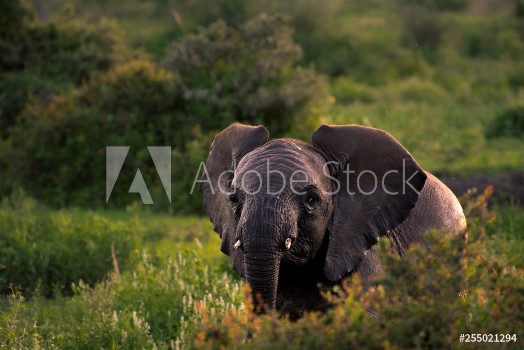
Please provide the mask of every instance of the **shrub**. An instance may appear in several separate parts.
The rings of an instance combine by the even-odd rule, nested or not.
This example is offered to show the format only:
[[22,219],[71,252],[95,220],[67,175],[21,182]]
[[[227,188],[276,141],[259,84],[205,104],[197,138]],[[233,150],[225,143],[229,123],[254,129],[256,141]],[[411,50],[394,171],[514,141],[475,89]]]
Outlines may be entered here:
[[487,138],[511,137],[520,138],[524,138],[524,107],[515,107],[507,110],[500,114],[495,117],[487,127],[485,133]]
[[457,11],[466,10],[470,5],[472,1],[470,0],[421,0],[423,1],[415,0],[399,0],[400,4],[410,6],[417,5],[425,8],[429,10],[452,11]]
[[[237,335],[249,329],[253,336],[249,341],[250,347],[256,349],[279,348],[293,349],[314,348],[386,348],[393,349],[416,348],[455,348],[459,342],[459,335],[475,333],[494,334],[500,333],[515,334],[518,339],[524,323],[522,307],[524,303],[524,271],[522,267],[510,265],[488,253],[486,244],[489,240],[484,227],[494,220],[487,208],[486,201],[491,193],[489,189],[471,205],[465,205],[470,220],[466,233],[443,238],[441,233],[428,235],[428,244],[412,246],[403,257],[388,255],[389,247],[387,242],[381,241],[380,248],[384,272],[378,275],[370,285],[363,286],[358,277],[354,276],[333,294],[328,294],[335,306],[325,314],[311,313],[295,322],[283,320],[276,313],[255,317],[231,313],[220,324],[205,322],[197,328],[192,345],[198,349],[240,348],[242,340]],[[510,347],[516,346],[516,342],[509,342]]]
[[302,54],[300,47],[293,42],[291,29],[283,16],[270,16],[262,14],[248,21],[236,29],[221,21],[215,23],[195,34],[189,35],[174,43],[165,60],[166,67],[172,71],[176,82],[182,86],[184,91],[184,114],[189,118],[199,118],[202,126],[209,130],[219,130],[236,120],[250,124],[263,124],[269,128],[275,136],[288,132],[297,124],[313,124],[310,102],[318,102],[326,98],[327,86],[323,78],[310,69],[297,66]]
[[[97,73],[68,95],[57,96],[48,103],[33,102],[23,110],[18,123],[0,149],[0,165],[7,170],[0,175],[3,181],[2,192],[7,193],[16,188],[23,188],[38,200],[53,206],[74,205],[99,207],[105,204],[105,146],[131,146],[130,151],[110,199],[109,205],[122,207],[140,199],[127,193],[137,169],[140,168],[157,208],[188,212],[202,210],[200,194],[189,194],[200,162],[206,158],[213,133],[236,121],[254,124],[264,123],[276,137],[293,131],[294,135],[308,135],[317,125],[318,108],[327,100],[327,86],[324,79],[311,69],[299,67],[297,62],[301,54],[300,48],[292,41],[290,29],[283,18],[261,15],[235,30],[221,22],[213,25],[197,34],[188,36],[175,43],[166,61],[169,71],[147,60],[135,60],[115,66],[105,73]],[[172,146],[174,168],[174,192],[178,194],[170,206],[146,146]]]
[[439,17],[429,10],[419,5],[420,6],[410,6],[405,8],[402,13],[402,17],[406,38],[409,46],[419,48],[425,56],[430,62],[435,62],[437,51],[441,43],[445,28],[441,22]]
[[439,103],[443,101],[447,96],[446,91],[436,84],[430,81],[421,80],[417,78],[412,78],[398,83],[395,87],[400,93],[401,98],[404,100],[419,102],[435,103]]
[[518,18],[520,18],[524,17],[524,1],[520,0],[515,0],[514,5],[515,6],[514,9],[515,16]]
[[82,283],[75,284],[73,297],[60,299],[52,303],[36,298],[26,302],[16,290],[0,313],[0,349],[25,348],[53,348],[68,349],[119,348],[134,349],[147,348],[174,349],[189,348],[191,337],[190,331],[193,324],[201,322],[203,308],[209,311],[207,320],[218,323],[227,312],[243,312],[243,292],[239,282],[219,268],[207,266],[195,251],[181,251],[172,258],[161,258],[143,251],[134,271],[118,275],[113,273],[103,282],[92,288]]
[[511,88],[515,90],[517,90],[524,87],[524,64],[520,63],[519,62],[511,71],[511,75],[506,79],[508,79],[508,83]]
[[87,23],[72,19],[73,14],[69,13],[42,23],[36,21],[32,9],[25,0],[3,1],[1,7],[3,25],[0,34],[0,49],[2,53],[0,60],[0,137],[6,137],[8,127],[13,126],[18,114],[31,99],[46,103],[50,101],[53,95],[67,92],[73,84],[78,84],[89,77],[93,71],[105,71],[126,56],[126,50],[114,23],[107,20],[101,20],[95,23]]
[[349,103],[358,101],[366,103],[374,101],[373,90],[369,87],[363,84],[360,84],[351,80],[351,79],[344,77],[337,77],[332,85],[332,92],[336,99],[338,101],[342,103]]
[[[177,135],[183,135],[185,130],[177,115],[177,93],[170,73],[148,61],[136,60],[115,67],[107,73],[96,75],[68,96],[57,96],[52,103],[43,105],[35,103],[27,107],[21,115],[20,123],[13,129],[0,158],[4,163],[7,170],[2,175],[5,187],[15,188],[20,187],[39,200],[51,205],[85,205],[100,206],[105,204],[105,146],[131,146],[130,154],[121,173],[120,183],[130,184],[137,168],[141,168],[147,183],[152,185],[153,189],[162,187],[146,147],[183,144],[183,140],[177,140]],[[109,205],[126,205],[139,198],[128,194],[124,186],[116,186]]]
[[[131,270],[111,274],[103,282],[91,287],[83,283],[75,283],[73,297],[50,300],[34,297],[26,302],[17,290],[7,299],[0,299],[0,349],[27,348],[89,349],[96,348],[157,348],[161,349],[214,348],[242,348],[248,330],[252,335],[249,346],[256,349],[283,348],[378,348],[455,348],[459,342],[459,333],[517,333],[523,326],[524,273],[518,250],[513,260],[501,260],[506,231],[512,224],[507,221],[501,226],[487,205],[490,189],[475,197],[472,191],[463,202],[469,226],[464,234],[443,239],[441,234],[428,236],[428,245],[412,247],[403,258],[381,254],[386,271],[364,287],[357,277],[350,280],[336,294],[326,291],[335,307],[326,314],[311,313],[294,323],[276,314],[255,317],[249,311],[252,306],[244,304],[244,294],[250,294],[231,273],[227,258],[219,253],[216,244],[212,254],[205,248],[185,249],[187,241],[195,237],[217,237],[207,220],[201,219],[202,229],[195,230],[195,221],[183,219],[170,236],[171,245],[167,254],[151,251],[140,251]],[[132,224],[139,233],[143,226],[164,227],[167,217],[159,221],[149,217],[146,224]],[[389,248],[385,241],[379,247],[386,254]],[[520,343],[509,342],[503,345],[513,349]],[[497,257],[489,253],[497,246]],[[115,212],[120,219],[128,216]]]
[[9,199],[5,199],[0,205],[0,264],[3,268],[0,272],[0,296],[10,293],[9,284],[19,288],[25,297],[36,293],[48,297],[58,293],[71,294],[71,285],[81,280],[90,285],[102,280],[113,267],[112,254],[112,245],[122,268],[127,269],[129,260],[129,252],[138,247],[139,238],[131,227],[122,223],[112,223],[95,214],[79,215],[69,212],[52,212],[39,206],[32,200],[19,195],[14,195]]
[[519,34],[520,30],[519,24],[509,19],[501,19],[497,18],[481,19],[471,18],[467,20],[461,21],[459,30],[462,41],[458,49],[462,54],[474,58],[478,57],[499,59],[503,58],[520,59],[524,56],[524,44]]

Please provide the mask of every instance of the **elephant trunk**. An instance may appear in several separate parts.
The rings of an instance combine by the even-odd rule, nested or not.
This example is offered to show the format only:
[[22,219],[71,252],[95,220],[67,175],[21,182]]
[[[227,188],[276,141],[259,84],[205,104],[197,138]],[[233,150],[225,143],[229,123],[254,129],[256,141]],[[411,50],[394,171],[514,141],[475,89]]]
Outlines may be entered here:
[[257,313],[262,313],[267,309],[275,309],[276,305],[278,280],[281,260],[285,238],[289,233],[289,226],[285,224],[289,218],[281,215],[283,203],[277,198],[261,198],[251,203],[252,207],[247,212],[241,232],[245,263],[245,277],[251,288],[253,298],[254,308]]
[[262,313],[267,309],[274,309],[276,305],[277,288],[280,263],[280,258],[279,254],[273,253],[256,253],[252,254],[246,254],[245,260],[246,278],[251,288],[254,307],[256,313]]

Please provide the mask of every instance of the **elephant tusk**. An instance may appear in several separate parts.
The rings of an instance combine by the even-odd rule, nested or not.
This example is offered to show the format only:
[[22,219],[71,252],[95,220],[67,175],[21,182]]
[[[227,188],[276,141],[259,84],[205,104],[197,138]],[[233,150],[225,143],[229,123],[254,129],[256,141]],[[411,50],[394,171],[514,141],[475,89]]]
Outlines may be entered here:
[[241,245],[241,241],[239,240],[238,239],[234,245],[233,250],[236,251]]
[[291,238],[287,238],[285,242],[285,246],[286,250],[289,250],[291,246],[292,242]]

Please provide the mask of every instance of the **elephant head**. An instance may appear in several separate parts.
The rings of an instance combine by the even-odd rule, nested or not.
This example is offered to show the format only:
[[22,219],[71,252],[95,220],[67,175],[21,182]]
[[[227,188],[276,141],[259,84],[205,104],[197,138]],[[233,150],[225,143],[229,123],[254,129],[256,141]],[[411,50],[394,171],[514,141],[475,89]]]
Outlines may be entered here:
[[242,275],[251,286],[256,309],[262,311],[261,304],[275,309],[279,284],[279,273],[282,264],[306,268],[314,261],[320,261],[325,280],[337,281],[355,270],[365,257],[366,253],[380,238],[398,226],[409,216],[417,201],[426,181],[427,176],[406,149],[385,131],[360,126],[321,126],[312,136],[311,144],[292,139],[278,139],[268,142],[269,132],[262,126],[253,127],[235,123],[218,134],[215,138],[205,167],[200,189],[203,196],[206,210],[222,240],[221,250],[230,257],[235,270]]

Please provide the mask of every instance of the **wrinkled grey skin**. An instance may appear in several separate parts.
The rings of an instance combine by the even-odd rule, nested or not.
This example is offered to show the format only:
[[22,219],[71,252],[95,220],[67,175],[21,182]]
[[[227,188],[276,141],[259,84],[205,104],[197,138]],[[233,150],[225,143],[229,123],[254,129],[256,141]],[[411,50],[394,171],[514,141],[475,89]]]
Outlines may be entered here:
[[[263,126],[255,127],[234,123],[216,136],[208,159],[200,188],[207,212],[222,240],[221,251],[230,256],[234,268],[251,285],[256,312],[263,312],[265,307],[274,308],[296,319],[309,310],[326,310],[330,305],[321,297],[318,287],[319,283],[328,286],[340,283],[341,279],[355,272],[360,273],[365,280],[370,279],[380,266],[374,247],[380,237],[388,236],[396,253],[402,254],[412,242],[424,242],[424,233],[431,229],[442,229],[450,234],[457,233],[465,227],[465,220],[461,206],[452,192],[434,176],[422,170],[409,153],[392,136],[381,130],[359,126],[321,126],[312,136],[312,144],[292,139],[279,139],[268,142],[269,134]],[[374,192],[372,178],[369,173],[359,178],[361,191],[357,191],[356,174],[349,179],[343,169],[352,169],[358,174],[364,171],[374,172],[378,179],[378,189]],[[308,176],[295,176],[294,190],[302,194],[293,193],[289,180],[295,170],[302,170]],[[287,180],[284,190],[280,192],[283,182],[281,175],[266,170],[269,159],[271,171],[280,170]],[[286,248],[286,240],[291,243],[290,249]],[[263,189],[255,194],[256,190],[260,185]],[[337,180],[341,189],[336,192]],[[380,186],[383,177],[385,187]],[[410,186],[405,184],[408,177]],[[262,175],[257,177],[255,171]]]

